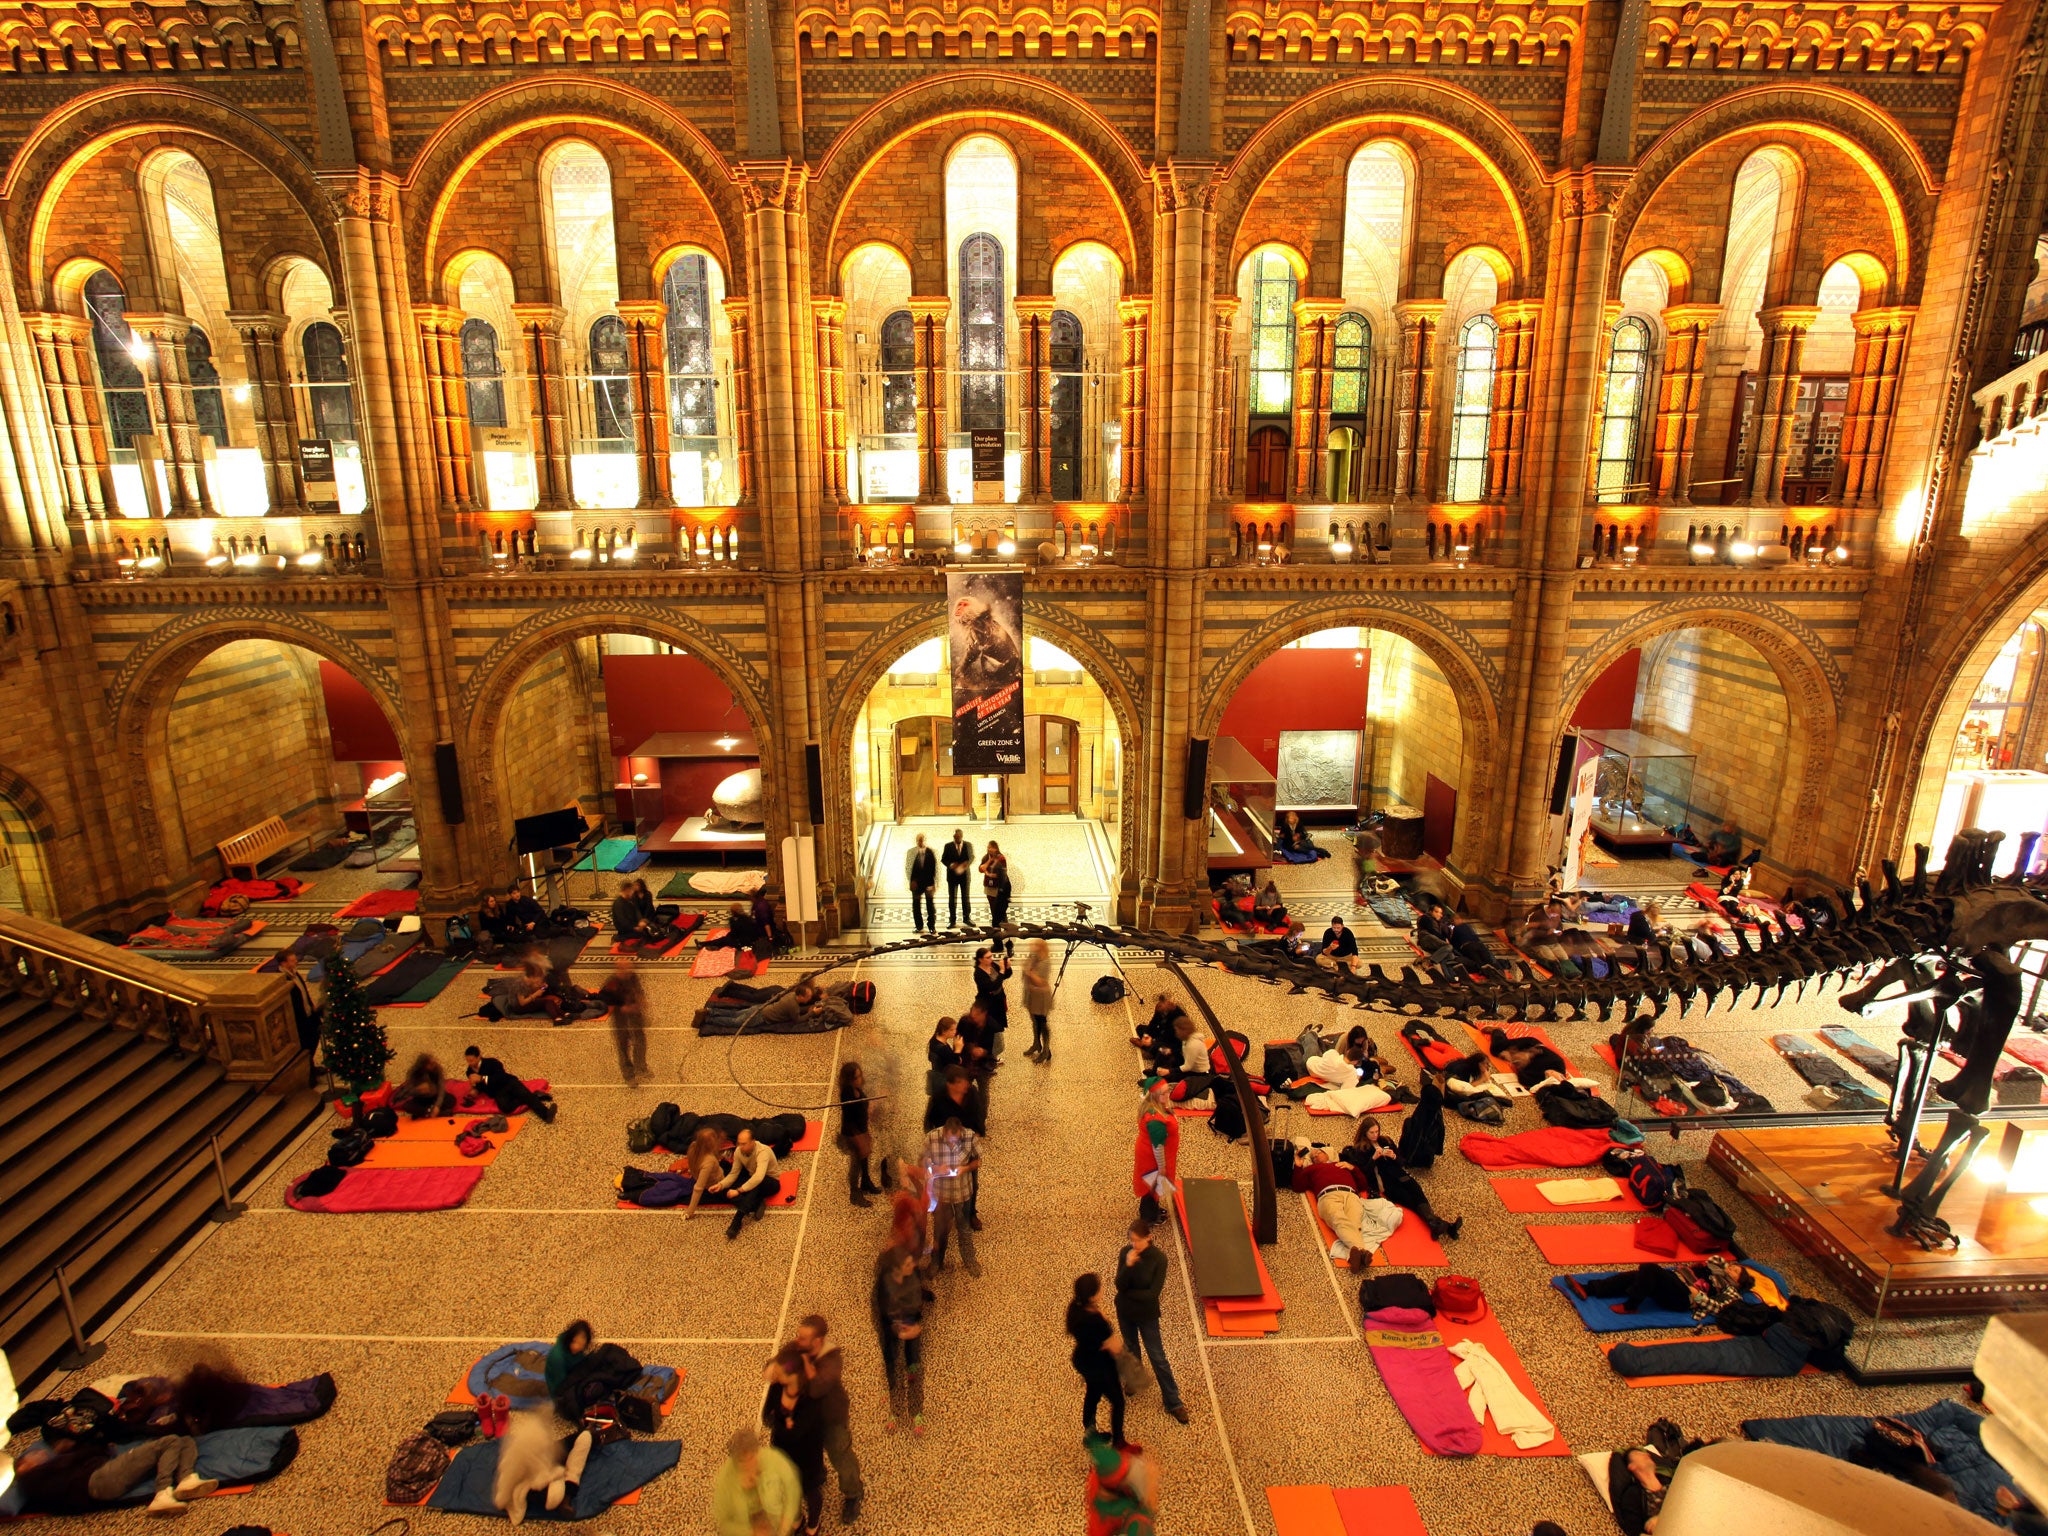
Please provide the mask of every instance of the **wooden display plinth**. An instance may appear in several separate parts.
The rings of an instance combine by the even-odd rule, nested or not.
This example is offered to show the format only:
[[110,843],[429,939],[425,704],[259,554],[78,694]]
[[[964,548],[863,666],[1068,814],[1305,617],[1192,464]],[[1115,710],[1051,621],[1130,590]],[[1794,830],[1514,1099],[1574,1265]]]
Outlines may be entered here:
[[1864,1310],[1889,1316],[1989,1314],[2048,1302],[2048,1193],[2012,1193],[1965,1171],[1939,1212],[1961,1239],[1961,1247],[1930,1252],[1885,1230],[1897,1217],[1898,1201],[1885,1192],[1893,1172],[1889,1139],[1881,1125],[1720,1131],[1709,1148],[1708,1164],[1739,1187],[1760,1214],[1837,1282]]

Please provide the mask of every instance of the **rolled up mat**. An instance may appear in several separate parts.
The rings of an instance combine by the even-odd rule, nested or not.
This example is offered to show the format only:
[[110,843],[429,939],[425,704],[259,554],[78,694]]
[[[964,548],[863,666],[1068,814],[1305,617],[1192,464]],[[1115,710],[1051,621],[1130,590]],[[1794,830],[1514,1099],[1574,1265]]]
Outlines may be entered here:
[[1601,1202],[1560,1205],[1550,1200],[1540,1187],[1545,1180],[1496,1177],[1488,1180],[1508,1212],[1525,1214],[1644,1213],[1648,1209],[1623,1186],[1620,1198]]
[[1425,1311],[1409,1308],[1382,1308],[1366,1315],[1364,1340],[1392,1398],[1425,1449],[1435,1454],[1474,1455],[1483,1448],[1483,1433],[1457,1380],[1455,1363],[1435,1322]]
[[1529,1224],[1525,1228],[1547,1262],[1557,1265],[1603,1265],[1612,1266],[1675,1261],[1696,1261],[1710,1256],[1715,1250],[1704,1252],[1692,1249],[1681,1242],[1675,1254],[1658,1252],[1638,1246],[1633,1223],[1605,1223],[1597,1224]]

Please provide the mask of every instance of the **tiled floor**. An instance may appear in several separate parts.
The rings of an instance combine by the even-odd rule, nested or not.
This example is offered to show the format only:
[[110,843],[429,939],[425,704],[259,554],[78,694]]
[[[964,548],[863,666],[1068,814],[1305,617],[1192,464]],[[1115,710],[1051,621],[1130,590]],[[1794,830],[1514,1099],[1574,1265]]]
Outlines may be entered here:
[[[844,1344],[871,1498],[861,1529],[896,1536],[1065,1533],[1079,1528],[1083,1479],[1076,1382],[1059,1318],[1074,1273],[1111,1266],[1131,1211],[1130,1152],[1137,1091],[1124,1007],[1093,1005],[1087,988],[1107,962],[1079,951],[1053,1014],[1054,1062],[1028,1063],[1022,1015],[995,1087],[984,1187],[983,1278],[944,1275],[928,1336],[930,1436],[882,1435],[882,1378],[865,1298],[887,1211],[849,1206],[842,1153],[798,1153],[802,1195],[728,1243],[720,1220],[616,1210],[611,1182],[626,1161],[625,1124],[665,1098],[697,1110],[824,1106],[838,1062],[857,1057],[867,1068],[881,1150],[916,1146],[929,1023],[970,995],[963,955],[952,951],[873,963],[879,1005],[838,1036],[702,1040],[687,1022],[710,987],[677,967],[650,967],[652,1085],[622,1086],[605,1024],[556,1029],[464,1019],[477,997],[469,974],[428,1008],[385,1012],[400,1069],[422,1048],[452,1062],[471,1040],[555,1084],[562,1115],[513,1139],[464,1210],[406,1216],[312,1217],[282,1208],[283,1182],[323,1156],[324,1127],[252,1196],[249,1213],[208,1240],[135,1309],[92,1374],[174,1368],[203,1351],[224,1350],[259,1380],[333,1370],[341,1390],[334,1412],[304,1430],[300,1460],[272,1485],[204,1509],[189,1527],[210,1533],[242,1520],[305,1536],[355,1536],[382,1520],[382,1475],[393,1447],[426,1420],[477,1354],[502,1341],[550,1336],[576,1315],[646,1359],[687,1368],[678,1408],[659,1431],[685,1443],[680,1467],[650,1486],[642,1503],[592,1524],[601,1533],[700,1531],[723,1439],[758,1408],[760,1363],[800,1315],[822,1310]],[[1147,1394],[1132,1407],[1132,1431],[1160,1460],[1163,1532],[1271,1535],[1265,1486],[1409,1484],[1434,1536],[1519,1536],[1544,1517],[1581,1536],[1610,1527],[1570,1459],[1439,1461],[1419,1451],[1357,1339],[1356,1280],[1328,1266],[1300,1198],[1282,1196],[1279,1241],[1264,1257],[1286,1304],[1278,1334],[1253,1342],[1203,1340],[1179,1242],[1170,1238],[1165,1340],[1194,1419],[1182,1428]],[[1857,1391],[1837,1377],[1643,1391],[1621,1388],[1559,1297],[1517,1218],[1455,1151],[1426,1178],[1440,1209],[1469,1218],[1451,1260],[1480,1281],[1573,1450],[1611,1449],[1666,1414],[1696,1433],[1727,1433],[1746,1416],[1814,1411],[1890,1411],[1927,1402],[1934,1390]],[[1207,971],[1195,978],[1219,1016],[1257,1039],[1364,1020],[1397,1061],[1396,1021]],[[1185,1120],[1182,1173],[1250,1180],[1250,1153]],[[1822,1295],[1823,1284],[1751,1217],[1742,1223],[1758,1254]],[[1714,1046],[1735,1056],[1744,1030],[1791,1026],[1769,1011],[1730,1020]],[[1133,969],[1133,1003],[1185,984],[1169,971]],[[1594,1026],[1554,1028],[1568,1054],[1590,1057]],[[1697,1162],[1707,1136],[1690,1132],[1658,1153]],[[419,1511],[414,1531],[466,1530],[471,1523]],[[1295,1128],[1336,1139],[1349,1123],[1295,1116]],[[133,1529],[136,1516],[71,1522],[82,1533]],[[1533,1109],[1515,1108],[1510,1130],[1536,1124]],[[1740,1198],[1709,1180],[1742,1221]],[[1834,1005],[1800,1009],[1802,1028]]]

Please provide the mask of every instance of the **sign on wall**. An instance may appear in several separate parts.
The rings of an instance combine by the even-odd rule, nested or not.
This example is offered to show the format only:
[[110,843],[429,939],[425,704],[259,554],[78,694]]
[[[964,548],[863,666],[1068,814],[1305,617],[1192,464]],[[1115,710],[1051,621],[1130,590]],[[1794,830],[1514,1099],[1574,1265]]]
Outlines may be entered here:
[[1005,499],[1005,432],[998,429],[974,429],[970,431],[971,475],[974,502],[1000,502]]
[[337,508],[340,500],[333,445],[329,439],[300,439],[297,446],[307,506]]
[[1022,572],[948,572],[949,647],[952,661],[953,771],[959,774],[1021,772],[1024,766],[1024,720],[1022,602]]

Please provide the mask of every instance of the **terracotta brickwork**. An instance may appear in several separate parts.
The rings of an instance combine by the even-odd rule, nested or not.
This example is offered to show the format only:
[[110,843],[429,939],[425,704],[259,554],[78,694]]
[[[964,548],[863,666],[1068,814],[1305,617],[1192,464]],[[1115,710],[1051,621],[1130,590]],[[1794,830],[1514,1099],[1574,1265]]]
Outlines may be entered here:
[[1789,724],[1788,699],[1768,661],[1752,645],[1709,629],[1673,631],[1645,650],[1636,706],[1636,729],[1696,755],[1684,816],[1702,836],[1728,818],[1735,821],[1748,842],[1766,844],[1766,858],[1771,858]]

